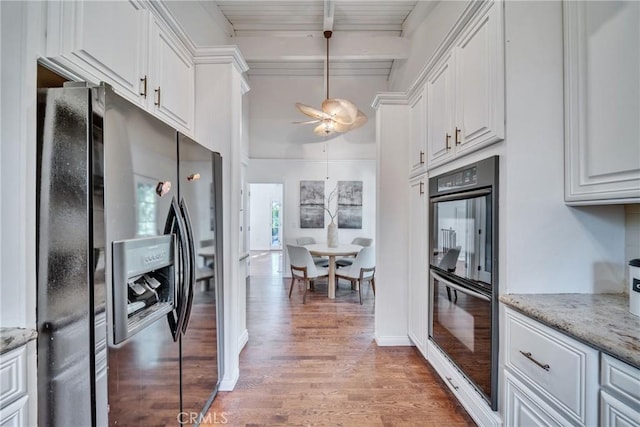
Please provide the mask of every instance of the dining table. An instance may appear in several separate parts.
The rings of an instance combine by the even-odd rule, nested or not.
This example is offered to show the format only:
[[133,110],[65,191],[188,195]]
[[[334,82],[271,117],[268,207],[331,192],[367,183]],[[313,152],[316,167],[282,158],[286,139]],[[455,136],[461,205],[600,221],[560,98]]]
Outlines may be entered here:
[[336,256],[356,256],[362,248],[362,246],[353,244],[340,244],[336,247],[330,247],[325,243],[316,243],[314,244],[304,245],[309,251],[311,255],[318,256],[327,256],[329,260],[328,273],[328,299],[335,299],[336,281],[335,273],[336,271]]

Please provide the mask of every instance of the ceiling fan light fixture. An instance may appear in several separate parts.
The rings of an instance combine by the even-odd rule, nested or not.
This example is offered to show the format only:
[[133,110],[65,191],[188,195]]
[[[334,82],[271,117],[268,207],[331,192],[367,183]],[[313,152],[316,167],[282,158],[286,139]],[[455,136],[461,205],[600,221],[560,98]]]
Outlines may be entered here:
[[337,132],[344,132],[355,129],[364,125],[367,121],[366,115],[361,111],[350,101],[345,99],[329,97],[329,40],[332,34],[332,31],[325,31],[324,35],[326,39],[326,97],[321,106],[322,110],[318,110],[312,107],[299,103],[295,104],[298,110],[304,114],[317,120],[302,122],[298,122],[303,124],[312,123],[321,123],[314,129],[314,133],[324,136]]

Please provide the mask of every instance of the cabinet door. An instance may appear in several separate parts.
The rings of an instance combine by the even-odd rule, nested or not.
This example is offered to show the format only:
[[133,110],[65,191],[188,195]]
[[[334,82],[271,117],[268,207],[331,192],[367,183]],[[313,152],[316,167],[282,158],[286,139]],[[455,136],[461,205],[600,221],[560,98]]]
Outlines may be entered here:
[[153,102],[150,108],[158,116],[187,134],[192,134],[192,129],[195,104],[194,94],[194,68],[192,60],[189,54],[156,17],[151,16],[150,50],[149,59],[150,96]]
[[410,106],[410,167],[411,175],[425,172],[426,148],[426,121],[427,119],[425,110],[426,108],[426,97],[425,95],[426,89],[423,88],[412,102]]
[[600,427],[640,427],[640,411],[636,402],[635,408],[626,404],[622,400],[618,399],[604,390],[600,392]]
[[452,156],[453,133],[454,95],[454,52],[448,52],[440,63],[427,78],[427,148],[429,163],[429,167],[441,162]]
[[97,82],[104,81],[112,85],[117,92],[134,103],[143,104],[143,82],[146,66],[148,27],[148,11],[144,10],[139,2],[131,1],[89,1],[85,2],[48,2],[47,43],[47,54],[55,61],[61,63],[83,78]]
[[504,116],[503,39],[498,15],[502,10],[502,4],[491,3],[490,8],[472,23],[456,44],[456,78],[455,82],[456,102],[456,112],[454,138],[457,152],[467,151],[503,139],[504,129]]
[[421,177],[410,182],[410,198],[409,221],[410,232],[409,243],[409,285],[408,289],[409,313],[408,325],[409,329],[409,337],[425,357],[427,356],[426,349],[428,318],[428,291],[427,270],[428,266],[427,259],[427,212],[426,177]]
[[550,406],[533,391],[517,378],[508,371],[505,371],[505,412],[504,421],[506,426],[525,426],[530,427],[539,426],[549,427],[553,426],[556,427],[572,425],[572,423]]
[[585,2],[564,1],[565,102],[565,201],[572,204],[615,203],[640,203],[640,80],[640,3],[627,1]]

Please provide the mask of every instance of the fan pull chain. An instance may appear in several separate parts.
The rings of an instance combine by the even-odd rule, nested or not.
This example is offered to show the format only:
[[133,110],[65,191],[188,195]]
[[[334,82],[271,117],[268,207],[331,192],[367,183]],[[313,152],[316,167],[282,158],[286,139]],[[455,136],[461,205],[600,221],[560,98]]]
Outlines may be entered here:
[[325,143],[326,161],[326,179],[329,180],[329,160],[328,145],[326,140],[325,139]]

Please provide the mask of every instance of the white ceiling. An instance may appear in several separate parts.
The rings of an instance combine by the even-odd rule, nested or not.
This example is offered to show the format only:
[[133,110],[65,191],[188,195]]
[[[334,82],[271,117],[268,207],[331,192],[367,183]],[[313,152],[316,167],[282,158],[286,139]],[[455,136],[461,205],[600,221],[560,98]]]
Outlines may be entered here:
[[323,30],[332,30],[333,34],[330,40],[330,71],[331,75],[356,76],[384,76],[388,77],[394,60],[407,58],[409,51],[409,40],[404,36],[414,14],[426,14],[438,2],[411,0],[283,0],[279,1],[265,0],[222,0],[208,3],[209,11],[219,15],[233,44],[238,45],[250,67],[249,75],[324,75],[326,43]]

